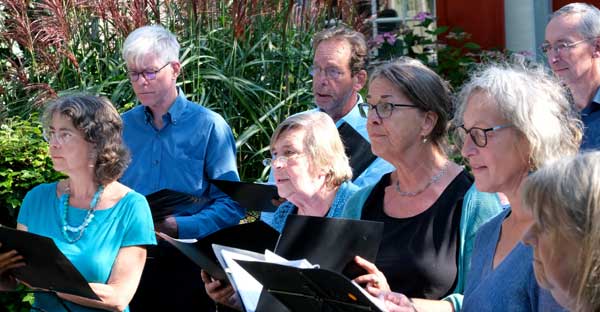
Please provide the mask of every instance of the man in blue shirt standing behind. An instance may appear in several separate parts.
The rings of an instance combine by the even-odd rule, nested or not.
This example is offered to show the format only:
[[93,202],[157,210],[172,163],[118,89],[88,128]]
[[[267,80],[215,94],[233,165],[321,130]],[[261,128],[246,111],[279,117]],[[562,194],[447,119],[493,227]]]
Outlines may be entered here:
[[[181,70],[179,55],[180,46],[173,34],[160,25],[140,27],[132,32],[124,42],[122,55],[127,65],[128,76],[140,105],[123,114],[125,143],[131,151],[132,161],[121,179],[122,183],[145,195],[164,189],[190,194],[201,199],[198,203],[177,207],[175,213],[159,221],[155,220],[155,229],[176,238],[199,238],[225,227],[238,224],[245,212],[226,195],[210,184],[208,179],[240,180],[237,172],[235,142],[231,129],[220,115],[187,99],[180,88],[176,87],[176,80]],[[131,305],[132,311],[160,310],[183,310],[210,311],[214,305],[198,296],[204,292],[199,268],[173,248],[163,241],[153,250],[149,250],[148,259],[138,291]]]
[[584,3],[570,3],[557,10],[553,15],[546,28],[545,35],[545,40],[541,48],[545,52],[552,71],[567,85],[571,92],[576,109],[581,112],[581,118],[584,125],[584,135],[580,150],[600,149],[600,10],[592,5]]

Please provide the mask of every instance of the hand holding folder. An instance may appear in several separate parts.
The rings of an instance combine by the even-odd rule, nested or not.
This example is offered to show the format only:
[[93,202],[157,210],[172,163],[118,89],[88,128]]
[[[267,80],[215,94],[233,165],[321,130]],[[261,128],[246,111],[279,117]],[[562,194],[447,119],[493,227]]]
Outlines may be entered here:
[[0,252],[5,252],[11,250],[16,250],[24,259],[26,265],[12,270],[12,275],[32,288],[37,288],[55,292],[60,292],[96,300],[101,300],[90,287],[88,283],[81,274],[58,248],[52,239],[42,236],[27,232],[0,226],[0,241],[2,245]]

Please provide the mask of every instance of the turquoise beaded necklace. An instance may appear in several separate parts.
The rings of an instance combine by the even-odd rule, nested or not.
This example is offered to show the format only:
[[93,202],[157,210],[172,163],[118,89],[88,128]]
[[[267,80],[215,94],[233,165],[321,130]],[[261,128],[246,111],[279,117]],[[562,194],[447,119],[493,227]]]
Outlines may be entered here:
[[60,206],[63,207],[62,220],[62,225],[61,230],[64,237],[69,243],[74,243],[80,240],[85,230],[89,225],[94,217],[95,212],[100,198],[104,190],[104,186],[100,185],[97,190],[92,199],[90,203],[90,208],[87,213],[83,221],[79,226],[75,227],[68,224],[69,196],[70,198],[70,188],[67,186],[64,193],[61,197],[60,202]]

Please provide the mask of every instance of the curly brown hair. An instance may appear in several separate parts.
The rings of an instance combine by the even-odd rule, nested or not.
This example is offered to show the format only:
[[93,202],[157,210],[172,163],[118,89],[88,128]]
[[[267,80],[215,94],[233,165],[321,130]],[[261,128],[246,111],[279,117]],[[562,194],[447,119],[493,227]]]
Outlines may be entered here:
[[122,119],[112,103],[106,97],[78,94],[60,97],[47,105],[42,116],[42,124],[45,129],[49,128],[53,115],[58,114],[67,117],[72,121],[74,127],[81,132],[85,140],[93,145],[93,149],[95,182],[104,185],[116,180],[121,177],[129,162],[129,153],[123,142],[122,136],[123,128]]

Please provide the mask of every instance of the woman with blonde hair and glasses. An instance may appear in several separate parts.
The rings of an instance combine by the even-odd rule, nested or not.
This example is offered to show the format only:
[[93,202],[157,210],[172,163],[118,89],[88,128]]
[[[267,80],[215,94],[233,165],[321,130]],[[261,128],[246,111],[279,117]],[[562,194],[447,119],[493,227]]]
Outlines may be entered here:
[[[271,167],[279,196],[288,200],[279,206],[269,224],[276,229],[281,232],[289,215],[293,214],[324,217],[340,217],[347,201],[359,188],[351,183],[352,173],[348,158],[345,153],[343,144],[333,120],[325,112],[311,111],[293,115],[284,120],[277,128],[271,138],[270,149],[272,157],[265,159],[264,164]],[[220,281],[214,280],[203,271],[202,276],[208,295],[217,302],[239,309],[242,309],[231,286],[222,287]]]
[[524,242],[533,247],[533,263],[536,279],[541,286],[548,289],[559,304],[571,311],[600,311],[600,152],[595,151],[573,157],[569,157],[542,169],[529,176],[523,187],[523,204],[533,214],[534,222],[525,235]]

